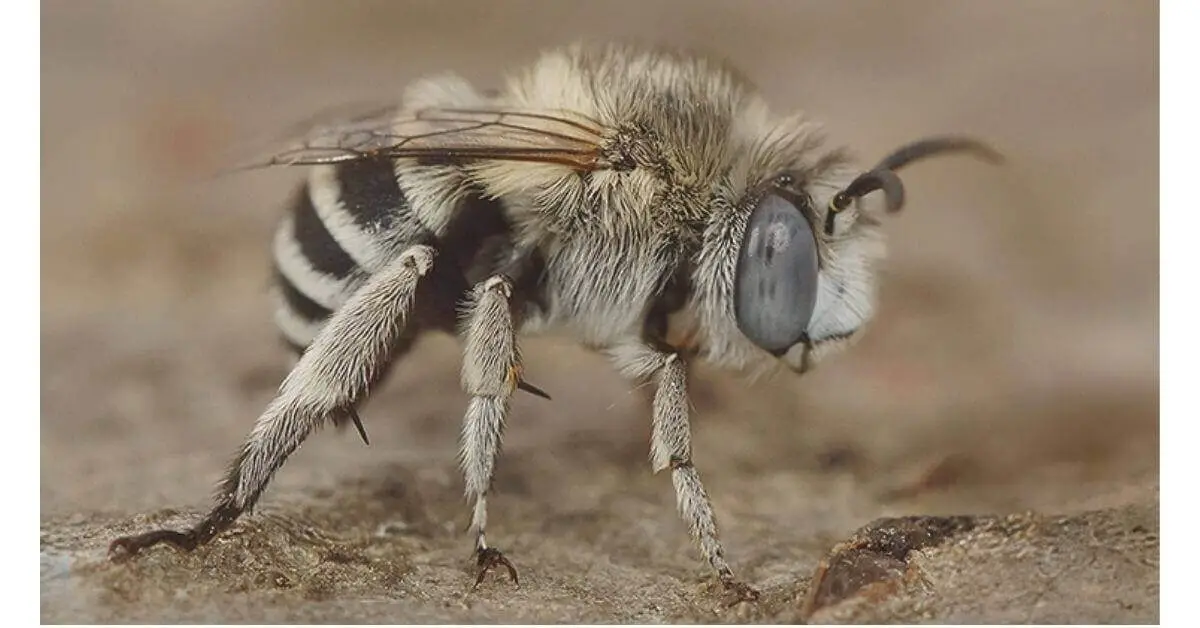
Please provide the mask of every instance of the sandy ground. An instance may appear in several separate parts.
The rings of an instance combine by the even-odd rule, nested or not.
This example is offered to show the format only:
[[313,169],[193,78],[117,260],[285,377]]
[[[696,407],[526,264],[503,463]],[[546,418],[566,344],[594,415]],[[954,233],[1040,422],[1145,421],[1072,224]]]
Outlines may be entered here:
[[[1147,2],[555,2],[71,2],[43,2],[41,619],[48,622],[830,621],[1151,622],[1158,621],[1157,8]],[[430,337],[363,411],[374,444],[366,449],[352,432],[318,434],[282,471],[257,514],[207,548],[187,555],[160,548],[121,566],[106,562],[103,548],[115,536],[165,524],[184,525],[206,508],[211,486],[285,372],[285,356],[268,321],[266,243],[296,171],[205,181],[239,138],[271,132],[325,105],[394,95],[420,73],[453,69],[483,84],[540,49],[579,37],[630,37],[702,47],[742,65],[781,109],[801,107],[828,121],[831,132],[869,157],[926,132],[967,131],[990,138],[1011,157],[1003,171],[947,160],[909,172],[910,211],[891,224],[892,253],[878,321],[860,347],[802,381],[786,377],[753,385],[705,370],[696,382],[695,457],[713,498],[733,567],[763,594],[757,603],[724,607],[674,511],[669,479],[651,474],[646,460],[649,420],[641,400],[599,359],[573,347],[533,341],[526,349],[530,378],[556,398],[517,400],[492,504],[491,536],[521,567],[521,589],[495,577],[471,594],[467,515],[453,458],[463,399],[453,341]]]

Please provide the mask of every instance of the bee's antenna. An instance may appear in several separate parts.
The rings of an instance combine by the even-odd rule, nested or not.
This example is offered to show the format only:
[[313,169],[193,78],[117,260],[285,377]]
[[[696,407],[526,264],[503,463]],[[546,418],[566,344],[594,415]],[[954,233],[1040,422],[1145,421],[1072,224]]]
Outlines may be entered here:
[[989,163],[998,164],[1003,162],[1003,157],[999,152],[980,141],[965,137],[945,136],[922,139],[905,145],[895,150],[884,158],[873,168],[861,174],[832,198],[827,219],[827,232],[831,224],[831,219],[834,214],[846,208],[854,200],[877,190],[884,191],[887,211],[894,213],[902,209],[905,201],[904,186],[895,171],[915,161],[928,157],[949,152],[969,152]]

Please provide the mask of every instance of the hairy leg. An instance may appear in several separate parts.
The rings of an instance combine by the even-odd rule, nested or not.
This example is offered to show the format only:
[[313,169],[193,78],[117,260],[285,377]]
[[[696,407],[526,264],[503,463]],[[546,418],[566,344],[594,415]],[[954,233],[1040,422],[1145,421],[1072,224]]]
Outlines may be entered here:
[[211,540],[255,504],[276,471],[310,433],[328,421],[355,420],[355,407],[381,375],[388,361],[389,352],[403,333],[419,281],[432,268],[435,252],[431,247],[419,245],[406,250],[386,268],[371,277],[326,323],[279,388],[278,394],[261,415],[219,487],[215,507],[205,519],[187,531],[160,530],[114,540],[109,549],[114,558],[122,558],[163,542],[188,551]]
[[652,403],[652,426],[650,460],[655,474],[670,467],[679,513],[686,523],[704,558],[716,573],[722,584],[735,596],[734,601],[758,599],[758,592],[737,580],[725,559],[712,506],[692,459],[687,384],[688,368],[680,354],[640,346],[631,348],[620,348],[612,353],[618,365],[625,374],[641,377],[653,376],[657,383]]
[[521,369],[510,305],[512,286],[505,276],[497,275],[484,280],[475,288],[464,331],[465,339],[462,384],[470,398],[463,425],[461,438],[460,461],[464,475],[466,497],[474,502],[471,526],[479,569],[475,585],[479,585],[489,569],[499,565],[506,567],[514,583],[519,583],[516,570],[500,551],[487,545],[485,534],[487,519],[487,496],[493,479],[495,462],[500,451],[502,435],[512,393],[521,383]]

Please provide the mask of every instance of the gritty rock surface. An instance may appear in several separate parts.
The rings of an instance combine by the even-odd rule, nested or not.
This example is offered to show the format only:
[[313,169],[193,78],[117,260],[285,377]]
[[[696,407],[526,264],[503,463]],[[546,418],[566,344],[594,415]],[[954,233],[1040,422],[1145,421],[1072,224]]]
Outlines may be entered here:
[[985,616],[997,623],[1076,623],[1100,618],[1116,623],[1138,623],[1158,614],[1158,501],[1149,502],[1064,516],[1023,514],[1000,517],[913,517],[880,520],[855,533],[819,564],[800,616],[812,623],[969,623]]
[[[43,3],[41,609],[43,622],[405,623],[410,622],[1131,622],[1158,622],[1158,443],[1157,8],[1153,3],[735,2],[480,3],[476,2],[54,2]],[[300,173],[288,170],[212,179],[241,141],[267,136],[314,111],[343,103],[395,98],[408,80],[450,69],[485,87],[538,50],[579,36],[636,38],[706,48],[742,67],[779,109],[804,108],[869,161],[904,141],[935,132],[971,132],[988,138],[1009,157],[1003,170],[952,159],[906,171],[909,207],[888,224],[891,251],[877,319],[858,347],[809,376],[750,383],[701,367],[693,384],[694,457],[713,500],[730,564],[762,597],[727,607],[676,515],[670,479],[648,469],[648,406],[599,356],[545,340],[523,344],[528,378],[555,398],[515,400],[491,506],[489,538],[521,569],[521,588],[494,573],[475,591],[456,441],[465,400],[458,386],[458,347],[448,337],[425,338],[361,411],[372,443],[366,448],[352,429],[317,433],[281,470],[256,513],[195,553],[158,548],[116,565],[104,553],[112,538],[161,526],[183,527],[204,514],[214,482],[287,371],[287,359],[271,326],[267,296],[270,233]]]

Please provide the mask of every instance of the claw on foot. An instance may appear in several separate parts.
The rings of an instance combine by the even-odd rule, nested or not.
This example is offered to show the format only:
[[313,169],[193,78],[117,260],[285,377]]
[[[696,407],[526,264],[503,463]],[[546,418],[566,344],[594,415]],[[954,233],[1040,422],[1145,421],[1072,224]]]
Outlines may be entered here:
[[743,602],[753,602],[759,599],[760,594],[757,590],[746,584],[741,582],[729,580],[723,582],[725,590],[725,601],[727,605],[731,607]]
[[115,564],[131,558],[143,550],[158,544],[164,543],[184,551],[189,551],[195,548],[195,539],[191,534],[169,530],[157,530],[139,535],[122,537],[113,540],[110,544],[108,550],[109,559]]
[[110,561],[114,563],[120,563],[133,557],[139,551],[139,547],[133,542],[133,538],[129,537],[122,537],[114,540],[110,543],[107,554]]
[[510,577],[515,586],[519,588],[519,582],[517,570],[514,566],[498,549],[492,548],[483,548],[477,551],[477,565],[479,570],[472,590],[476,590],[482,582],[486,574],[498,566],[504,566],[507,570]]

